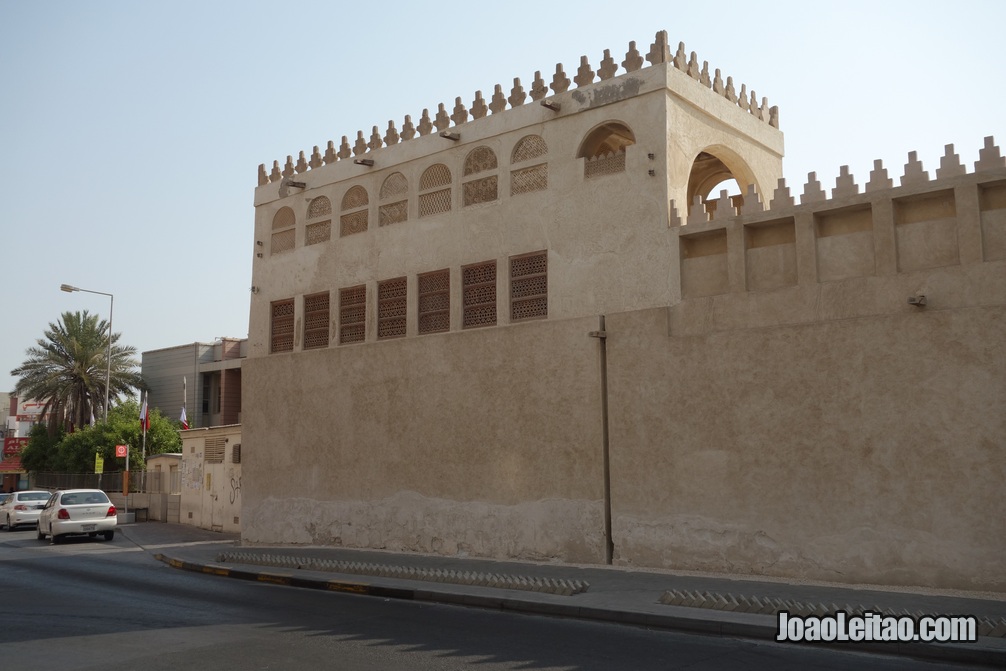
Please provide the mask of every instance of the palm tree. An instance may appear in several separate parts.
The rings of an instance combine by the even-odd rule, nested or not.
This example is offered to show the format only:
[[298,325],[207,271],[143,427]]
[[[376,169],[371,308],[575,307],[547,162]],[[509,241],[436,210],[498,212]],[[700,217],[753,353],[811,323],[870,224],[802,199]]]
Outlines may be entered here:
[[40,420],[47,421],[50,433],[60,426],[65,428],[84,426],[94,416],[103,415],[107,367],[109,381],[109,404],[114,404],[121,395],[130,395],[143,384],[135,361],[136,348],[116,344],[121,334],[112,334],[111,365],[107,366],[109,323],[86,311],[80,312],[64,312],[59,322],[51,323],[36,346],[26,349],[27,359],[10,374],[19,378],[13,393],[22,398],[31,398],[43,404]]

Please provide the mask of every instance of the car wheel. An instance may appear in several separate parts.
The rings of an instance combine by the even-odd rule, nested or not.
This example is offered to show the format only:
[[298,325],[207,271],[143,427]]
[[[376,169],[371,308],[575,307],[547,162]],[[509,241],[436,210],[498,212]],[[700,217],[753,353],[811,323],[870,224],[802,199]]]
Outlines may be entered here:
[[54,545],[62,543],[63,539],[61,535],[57,535],[53,533],[53,534],[49,535],[51,536],[50,544]]
[[113,540],[115,534],[114,530],[111,530],[107,531],[101,532],[105,541],[109,541]]
[[45,539],[46,535],[42,530],[40,524],[37,530],[37,540],[41,541]]

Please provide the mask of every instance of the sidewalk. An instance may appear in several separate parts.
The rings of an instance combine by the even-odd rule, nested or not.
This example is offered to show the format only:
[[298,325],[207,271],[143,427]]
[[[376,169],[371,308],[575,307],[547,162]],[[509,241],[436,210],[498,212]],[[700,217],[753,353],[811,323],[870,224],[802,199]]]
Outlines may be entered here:
[[120,534],[173,567],[222,576],[301,587],[518,612],[596,620],[704,634],[774,641],[777,635],[777,609],[798,613],[870,610],[887,614],[974,615],[989,634],[972,643],[831,642],[814,644],[868,652],[995,666],[1006,669],[1006,600],[1003,596],[944,592],[918,593],[896,588],[878,589],[680,574],[664,571],[436,556],[334,547],[274,546],[241,546],[238,535],[212,532],[185,525],[149,522],[119,526]]

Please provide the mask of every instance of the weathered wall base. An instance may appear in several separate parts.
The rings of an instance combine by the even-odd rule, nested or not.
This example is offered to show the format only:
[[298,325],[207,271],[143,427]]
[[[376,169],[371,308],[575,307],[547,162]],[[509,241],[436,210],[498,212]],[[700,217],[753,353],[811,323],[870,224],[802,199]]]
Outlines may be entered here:
[[603,555],[603,526],[601,502],[551,500],[527,502],[510,506],[429,498],[414,492],[401,492],[385,499],[369,501],[322,501],[299,498],[270,498],[257,508],[253,517],[246,516],[241,538],[247,542],[328,545],[416,552],[456,556],[504,557],[546,561],[595,562]]

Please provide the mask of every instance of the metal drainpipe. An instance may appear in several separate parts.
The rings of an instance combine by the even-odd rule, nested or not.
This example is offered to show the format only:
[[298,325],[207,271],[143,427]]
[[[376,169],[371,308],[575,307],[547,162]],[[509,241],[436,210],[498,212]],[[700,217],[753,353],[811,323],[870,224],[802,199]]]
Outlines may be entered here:
[[605,315],[599,315],[599,330],[589,332],[589,336],[599,339],[601,398],[602,444],[603,495],[604,499],[604,527],[605,549],[605,563],[611,565],[613,561],[613,547],[611,513],[611,495],[609,447],[608,404],[606,345]]

